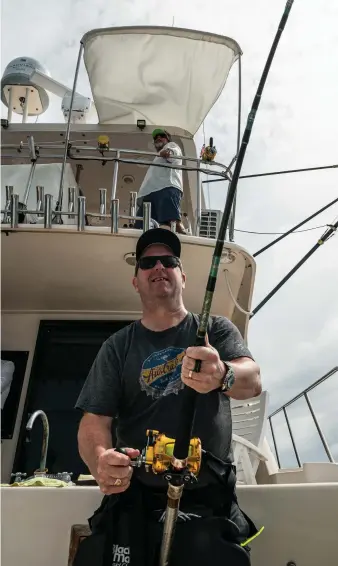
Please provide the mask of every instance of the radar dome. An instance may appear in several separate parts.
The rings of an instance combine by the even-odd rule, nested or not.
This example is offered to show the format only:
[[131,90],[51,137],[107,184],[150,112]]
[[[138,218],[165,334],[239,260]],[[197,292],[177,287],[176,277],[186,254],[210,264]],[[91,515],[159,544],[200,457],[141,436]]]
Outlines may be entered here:
[[34,73],[37,71],[49,76],[49,72],[35,59],[28,57],[20,57],[13,59],[6,67],[1,82],[1,100],[6,107],[10,107],[16,114],[24,114],[24,105],[26,101],[26,95],[28,94],[27,104],[28,104],[27,116],[36,116],[45,112],[49,105],[49,97],[47,91],[34,82]]

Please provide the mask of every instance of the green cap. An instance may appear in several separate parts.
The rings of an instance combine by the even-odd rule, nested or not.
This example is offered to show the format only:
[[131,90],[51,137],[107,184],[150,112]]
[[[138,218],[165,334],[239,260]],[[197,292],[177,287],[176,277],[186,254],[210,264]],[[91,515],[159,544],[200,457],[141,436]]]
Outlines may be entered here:
[[168,133],[163,129],[158,128],[156,129],[152,132],[152,136],[154,140],[157,135],[164,134],[166,136],[168,136]]

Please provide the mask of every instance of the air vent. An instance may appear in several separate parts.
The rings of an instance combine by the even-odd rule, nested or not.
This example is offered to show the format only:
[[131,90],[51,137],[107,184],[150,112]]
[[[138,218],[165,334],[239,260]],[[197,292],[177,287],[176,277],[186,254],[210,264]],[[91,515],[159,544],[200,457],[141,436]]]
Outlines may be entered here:
[[221,218],[222,211],[218,210],[202,210],[201,214],[200,237],[204,237],[208,238],[217,239]]

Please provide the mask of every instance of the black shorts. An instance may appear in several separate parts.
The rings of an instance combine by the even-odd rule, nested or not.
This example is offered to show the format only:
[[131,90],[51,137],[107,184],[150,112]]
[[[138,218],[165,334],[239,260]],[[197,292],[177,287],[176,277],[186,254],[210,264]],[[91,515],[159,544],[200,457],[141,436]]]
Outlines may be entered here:
[[[149,497],[149,489],[138,486],[133,481],[131,487],[121,496],[113,496],[105,497],[101,506],[89,521],[93,534],[81,543],[74,562],[74,566],[116,566],[120,564],[128,564],[132,566],[158,566],[163,527],[163,522],[159,522],[158,517],[162,512],[163,504],[161,500],[160,510],[152,511],[157,496]],[[242,547],[240,543],[257,532],[254,525],[238,506],[237,501],[233,501],[228,518],[216,516],[212,510],[198,506],[197,512],[201,518],[192,518],[185,521],[178,520],[175,531],[169,565],[174,566],[205,566],[211,564],[215,566],[250,566],[250,555],[248,546]]]
[[[151,202],[151,217],[159,223],[162,224],[165,222],[180,220],[180,204],[182,196],[182,192],[178,189],[174,187],[169,187],[153,192],[143,198],[143,202],[147,202]],[[143,216],[143,205],[139,206],[137,212],[137,216]],[[135,228],[142,229],[143,224],[141,220],[135,223]]]

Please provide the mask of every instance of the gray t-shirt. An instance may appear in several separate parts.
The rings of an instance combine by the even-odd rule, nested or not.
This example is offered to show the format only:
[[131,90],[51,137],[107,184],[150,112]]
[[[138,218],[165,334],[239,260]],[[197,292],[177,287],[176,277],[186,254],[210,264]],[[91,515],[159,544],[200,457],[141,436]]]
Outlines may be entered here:
[[[186,348],[194,344],[199,319],[198,315],[188,313],[182,322],[176,326],[163,331],[151,331],[144,327],[140,321],[134,322],[115,333],[104,342],[93,364],[75,407],[84,411],[117,419],[116,426],[117,446],[125,446],[142,449],[146,446],[146,429],[154,429],[166,434],[168,437],[175,438],[181,406],[181,392],[184,386],[180,377],[182,361]],[[210,451],[223,460],[231,458],[231,443],[232,429],[230,399],[219,390],[198,396],[195,422],[193,434],[201,439],[203,448]],[[218,316],[211,316],[209,324],[208,335],[210,344],[217,349],[222,360],[229,361],[243,356],[252,357],[236,327],[228,319]]]

